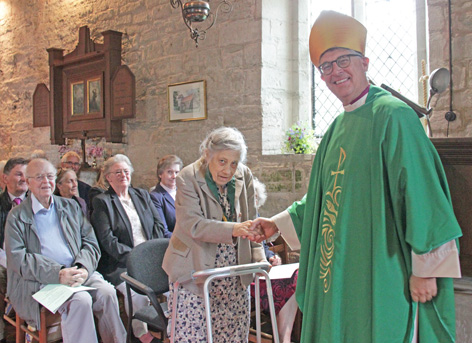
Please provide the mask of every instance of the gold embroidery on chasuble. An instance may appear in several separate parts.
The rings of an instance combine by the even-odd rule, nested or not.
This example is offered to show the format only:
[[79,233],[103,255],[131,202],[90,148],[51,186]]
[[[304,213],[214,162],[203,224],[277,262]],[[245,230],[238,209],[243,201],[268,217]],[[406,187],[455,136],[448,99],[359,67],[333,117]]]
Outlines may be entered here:
[[322,235],[323,238],[321,246],[320,267],[320,277],[323,281],[324,289],[324,293],[329,292],[331,285],[331,274],[332,260],[334,253],[334,242],[336,222],[339,210],[338,196],[342,193],[342,186],[338,186],[338,182],[344,174],[343,164],[346,158],[346,152],[341,146],[337,169],[336,171],[331,171],[330,176],[334,179],[333,188],[326,193],[326,201],[323,214]]

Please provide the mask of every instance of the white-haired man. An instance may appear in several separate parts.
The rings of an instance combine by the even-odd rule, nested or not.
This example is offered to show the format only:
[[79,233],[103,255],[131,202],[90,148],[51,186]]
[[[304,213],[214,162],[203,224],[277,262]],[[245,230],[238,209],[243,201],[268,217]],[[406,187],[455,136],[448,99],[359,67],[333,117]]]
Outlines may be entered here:
[[98,343],[93,315],[98,318],[98,329],[103,342],[112,343],[124,343],[126,339],[126,331],[120,318],[118,302],[114,287],[103,279],[96,269],[100,255],[100,249],[92,227],[85,218],[77,202],[70,199],[54,196],[56,170],[49,161],[42,159],[34,159],[27,165],[26,172],[27,181],[31,195],[11,210],[6,223],[5,243],[7,256],[7,294],[18,315],[30,325],[38,328],[40,324],[40,305],[31,296],[43,286],[49,284],[62,284],[70,286],[83,285],[95,288],[94,290],[78,292],[57,309],[61,316],[62,335],[64,343]]

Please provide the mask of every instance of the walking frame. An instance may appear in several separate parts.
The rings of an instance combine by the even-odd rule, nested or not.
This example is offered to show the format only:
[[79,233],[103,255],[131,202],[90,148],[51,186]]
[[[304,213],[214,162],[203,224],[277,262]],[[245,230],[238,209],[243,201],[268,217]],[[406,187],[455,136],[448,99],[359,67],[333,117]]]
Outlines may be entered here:
[[[207,343],[213,343],[211,317],[209,287],[213,279],[227,277],[233,277],[251,274],[255,274],[255,297],[256,321],[257,343],[261,343],[261,327],[260,292],[260,277],[265,277],[267,292],[269,303],[269,307],[273,333],[274,343],[279,343],[279,338],[277,328],[277,324],[272,292],[271,282],[268,273],[271,266],[268,262],[253,263],[226,267],[208,269],[194,272],[188,281],[198,279],[204,280],[204,298],[207,332]],[[175,336],[176,316],[179,286],[187,281],[175,281],[174,288],[172,308],[171,343],[174,343]]]

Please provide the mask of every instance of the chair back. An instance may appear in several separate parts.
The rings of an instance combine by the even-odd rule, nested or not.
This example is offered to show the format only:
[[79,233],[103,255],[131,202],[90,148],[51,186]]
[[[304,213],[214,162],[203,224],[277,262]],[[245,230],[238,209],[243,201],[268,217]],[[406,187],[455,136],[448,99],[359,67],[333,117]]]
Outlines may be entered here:
[[[166,273],[162,268],[163,257],[169,244],[169,238],[158,238],[149,240],[135,247],[130,253],[127,260],[127,271],[128,275],[148,286],[157,294],[161,294],[167,292],[169,289],[168,277]],[[138,290],[134,288],[132,288],[140,294],[144,294]]]

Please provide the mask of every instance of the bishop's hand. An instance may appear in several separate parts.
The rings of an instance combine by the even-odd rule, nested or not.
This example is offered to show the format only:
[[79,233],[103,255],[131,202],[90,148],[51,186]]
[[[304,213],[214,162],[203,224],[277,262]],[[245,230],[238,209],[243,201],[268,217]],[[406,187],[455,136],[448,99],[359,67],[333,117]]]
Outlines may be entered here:
[[251,227],[248,229],[253,230],[258,232],[258,234],[254,236],[257,238],[253,240],[257,242],[259,243],[265,240],[274,235],[274,234],[279,232],[279,231],[274,221],[271,220],[271,219],[259,217],[253,221]]
[[429,278],[425,278],[417,277],[411,274],[410,281],[410,291],[413,301],[418,302],[424,303],[430,300],[437,295],[437,285],[436,278],[433,277]]

